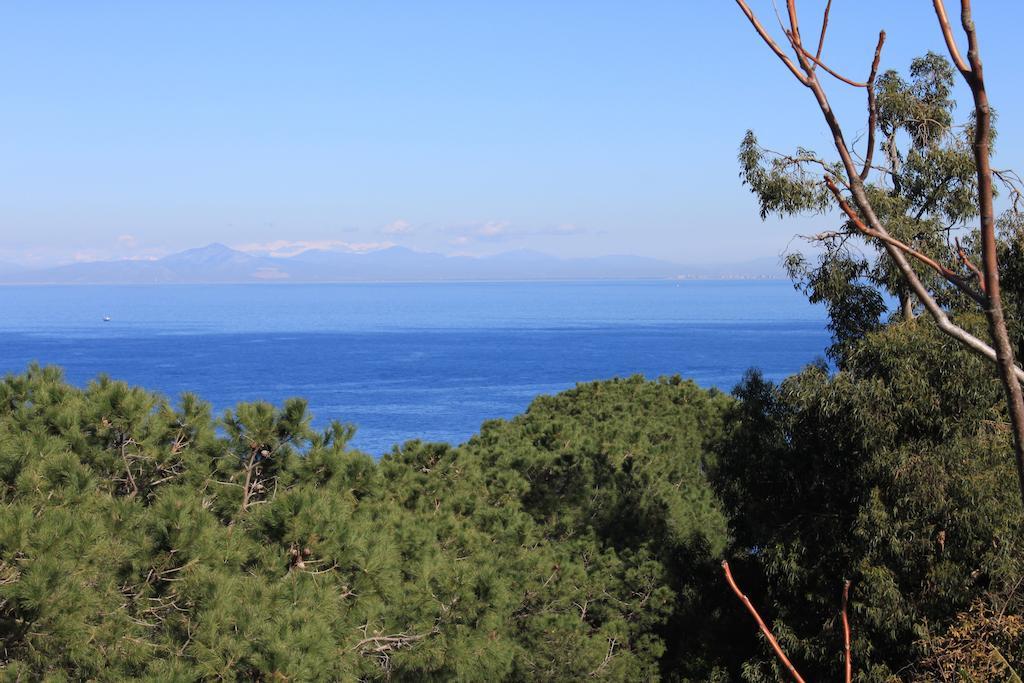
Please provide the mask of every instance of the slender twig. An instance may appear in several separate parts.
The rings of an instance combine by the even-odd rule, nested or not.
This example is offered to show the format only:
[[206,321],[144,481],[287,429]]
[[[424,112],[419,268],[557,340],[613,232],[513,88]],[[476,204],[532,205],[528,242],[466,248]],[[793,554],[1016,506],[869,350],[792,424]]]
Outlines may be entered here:
[[600,676],[612,660],[615,655],[615,649],[619,643],[617,639],[613,638],[608,639],[609,646],[607,651],[605,657],[598,667],[589,673],[589,677],[595,678]]
[[954,242],[955,242],[957,253],[961,261],[976,277],[980,288],[982,292],[985,292],[985,285],[984,276],[980,269],[972,262],[963,248],[960,243],[959,238],[955,238]]
[[[776,151],[772,149],[757,145],[757,149],[765,154],[774,156],[777,160],[787,166],[794,166],[799,167],[805,164],[814,164],[820,167],[827,172],[832,173],[835,169],[834,165],[829,164],[820,158],[808,155],[795,156]],[[836,178],[836,181],[845,187],[848,187],[842,178]]]
[[[380,635],[367,637],[361,640],[351,648],[354,651],[363,651],[363,654],[386,652],[393,649],[399,649],[437,633],[439,629],[436,626],[427,633],[409,635],[404,633],[389,635]],[[368,645],[375,646],[367,650],[363,648]]]
[[807,77],[799,71],[797,67],[770,35],[764,28],[756,16],[750,9],[744,0],[736,0],[741,9],[761,37],[797,79],[800,82],[805,85],[809,84]]
[[728,584],[756,621],[761,631],[768,641],[780,661],[797,683],[806,683],[788,658],[772,633],[748,598],[739,588],[733,578],[727,561],[722,561],[722,567]]
[[816,55],[816,61],[820,59],[822,54],[829,18],[829,16],[832,0],[828,0],[824,11],[821,30]]
[[1021,190],[1024,183],[1016,171],[1009,169],[992,169],[993,176],[999,180],[1009,193],[1011,200],[1011,204],[1013,211],[1017,212],[1021,211],[1021,206],[1024,201],[1024,191]]
[[882,50],[886,37],[886,31],[880,31],[867,85],[868,103],[868,132],[867,149],[860,177],[862,181],[867,179],[870,172],[875,146],[875,141],[877,122],[877,111],[875,85]]
[[119,450],[122,461],[124,465],[130,487],[129,497],[132,497],[139,493],[139,488],[131,469],[131,465],[126,452],[126,447],[131,441],[121,438],[119,446]]
[[812,54],[802,47],[800,47],[801,53],[815,64],[823,68],[828,73],[837,79],[853,87],[864,88],[868,87],[868,82],[857,82],[843,76],[823,63],[819,58]]
[[845,683],[852,683],[852,666],[851,647],[850,642],[851,638],[851,634],[848,616],[848,604],[849,592],[851,584],[851,580],[846,580],[843,587],[841,613],[844,638]]

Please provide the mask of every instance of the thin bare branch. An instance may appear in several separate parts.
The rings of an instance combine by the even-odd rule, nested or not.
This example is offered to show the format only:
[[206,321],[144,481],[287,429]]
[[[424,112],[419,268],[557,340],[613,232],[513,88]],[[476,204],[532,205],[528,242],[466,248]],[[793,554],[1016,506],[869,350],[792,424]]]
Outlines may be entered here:
[[750,9],[745,0],[735,0],[743,12],[760,36],[764,41],[787,67],[796,78],[805,86],[809,85],[809,81],[806,75],[800,72],[797,67],[785,52],[781,48],[765,29],[756,16]]
[[852,683],[852,665],[851,646],[850,642],[851,638],[851,634],[848,616],[848,601],[851,584],[851,580],[845,580],[842,596],[841,616],[844,636],[844,657],[845,683]]
[[809,235],[798,235],[798,237],[813,242],[823,242],[840,238],[847,238],[852,233],[833,230],[828,230]]
[[867,84],[868,104],[868,131],[867,150],[860,176],[861,180],[866,180],[870,171],[874,152],[877,122],[877,113],[875,85],[882,50],[886,37],[886,33],[884,30],[880,32]]
[[126,448],[128,441],[122,440],[119,446],[120,455],[127,475],[127,481],[130,487],[130,490],[128,494],[129,497],[133,497],[138,494],[139,488],[134,477],[129,459],[126,453]]
[[997,169],[992,169],[992,175],[1001,182],[1009,194],[1011,202],[1011,207],[1014,212],[1020,212],[1024,206],[1024,182],[1014,170],[1010,169],[1001,170]]
[[955,238],[954,242],[955,242],[957,253],[962,263],[976,276],[979,287],[983,293],[985,291],[985,285],[984,276],[980,269],[972,262],[960,243],[959,238]]
[[[828,173],[834,172],[834,165],[830,165],[821,158],[809,155],[802,155],[796,156],[777,151],[757,144],[757,149],[765,154],[775,157],[778,162],[782,162],[785,166],[794,166],[799,167],[805,164],[811,164],[819,166]],[[848,187],[845,181],[841,178],[836,178],[836,181],[845,187]]]
[[796,0],[787,0],[787,7],[790,24],[790,31],[797,46],[802,44],[796,8]]
[[800,49],[804,56],[811,60],[815,64],[823,68],[828,73],[837,79],[853,87],[864,88],[868,87],[868,82],[857,82],[843,76],[829,67],[817,57],[801,47]]
[[768,641],[780,661],[797,683],[806,683],[785,654],[772,633],[746,595],[739,589],[732,576],[728,562],[723,560],[722,566],[726,579],[730,587],[754,618],[762,632]]
[[956,66],[965,77],[969,75],[971,70],[961,56],[958,49],[946,11],[943,0],[933,0],[934,7],[948,50],[953,61]]
[[[886,251],[906,281],[911,291],[933,319],[941,331],[960,342],[968,348],[994,362],[998,362],[998,354],[993,347],[951,321],[947,313],[920,280],[903,251],[894,245],[883,241]],[[863,213],[866,222],[874,231],[887,236],[887,232],[875,213],[864,186],[859,177],[840,125],[818,80],[812,79],[808,86],[814,94],[820,109],[832,133],[835,146],[851,183],[850,191],[859,208]],[[1024,369],[1016,367],[1012,370],[1019,381],[1024,381]]]
[[427,632],[419,634],[409,634],[401,633],[389,635],[379,635],[366,637],[354,645],[350,650],[359,651],[363,654],[380,653],[403,648],[439,632],[437,626]]
[[615,650],[619,643],[616,638],[609,638],[608,641],[609,645],[605,657],[598,667],[589,673],[589,677],[595,678],[600,677],[615,656]]
[[816,53],[816,61],[821,59],[826,33],[828,26],[829,16],[832,0],[828,0],[824,12],[818,46]]

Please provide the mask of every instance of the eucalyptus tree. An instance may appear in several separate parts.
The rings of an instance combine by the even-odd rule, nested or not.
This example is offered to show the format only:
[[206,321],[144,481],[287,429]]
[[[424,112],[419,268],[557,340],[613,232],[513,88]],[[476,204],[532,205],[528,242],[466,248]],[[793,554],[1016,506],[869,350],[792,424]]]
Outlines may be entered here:
[[[1024,521],[1012,461],[1004,456],[1008,437],[996,420],[1002,389],[987,373],[987,360],[974,355],[930,325],[895,324],[872,333],[852,348],[842,373],[814,365],[774,386],[754,373],[737,388],[738,401],[726,420],[728,433],[714,469],[714,480],[731,523],[730,563],[736,580],[759,610],[793,665],[809,680],[843,680],[843,586],[848,580],[853,671],[860,681],[890,681],[912,672],[923,648],[942,640],[963,614],[979,603],[998,613],[1020,614],[1023,606],[1017,585],[1024,574]],[[767,682],[786,675],[763,650],[745,654],[736,646],[748,681]],[[733,613],[749,620],[733,597]]]
[[[835,344],[829,352],[842,368],[850,365],[852,350],[881,325],[886,293],[897,298],[905,321],[927,313],[939,330],[964,348],[994,364],[1009,421],[1020,499],[1024,502],[1024,371],[1016,363],[1012,332],[1002,295],[1000,253],[1011,256],[1019,242],[1018,202],[1022,196],[1015,173],[992,169],[993,122],[970,0],[960,0],[960,21],[968,43],[967,59],[961,55],[943,0],[933,0],[933,10],[952,62],[931,53],[912,62],[908,81],[891,71],[878,75],[886,33],[880,32],[866,80],[858,82],[831,69],[823,58],[832,0],[827,1],[815,45],[803,43],[796,0],[786,0],[786,25],[779,16],[788,49],[776,41],[744,0],[736,2],[760,37],[796,80],[810,91],[829,131],[836,156],[828,159],[802,147],[787,155],[763,148],[749,131],[739,150],[743,179],[759,199],[762,216],[838,211],[843,221],[839,228],[809,236],[822,250],[816,265],[799,255],[790,256],[786,265],[811,300],[827,304]],[[824,73],[849,86],[867,91],[866,145],[862,155],[851,145],[820,77]],[[974,107],[967,121],[955,127],[951,91],[957,71],[970,89]],[[1003,221],[1011,238],[1000,243],[994,205],[996,179],[1003,182],[1014,201]],[[776,656],[796,680],[803,680],[776,644]],[[750,602],[746,602],[771,644],[777,642]],[[847,633],[845,680],[851,681],[849,637]],[[865,245],[876,253],[865,257],[854,246]],[[973,440],[946,444],[962,451]],[[924,378],[931,368],[918,364],[915,369]],[[832,432],[826,444],[849,436]],[[1013,281],[1014,268],[1001,268]]]
[[[788,262],[813,299],[827,302],[838,342],[860,336],[873,327],[884,310],[883,291],[897,296],[906,319],[925,311],[941,331],[996,365],[1012,430],[1019,484],[1024,501],[1024,371],[1017,365],[1000,284],[999,242],[994,204],[995,180],[1004,180],[1014,198],[1021,196],[1014,174],[991,168],[994,133],[976,27],[972,18],[970,0],[961,0],[961,23],[968,42],[967,59],[962,56],[942,0],[933,0],[933,8],[953,65],[933,53],[914,61],[908,82],[893,72],[877,75],[886,32],[880,33],[866,81],[856,82],[832,69],[822,60],[831,2],[826,5],[816,48],[808,49],[802,38],[796,0],[787,0],[786,50],[769,34],[745,0],[736,1],[760,36],[802,86],[810,91],[825,120],[838,158],[827,160],[804,148],[791,155],[768,153],[749,132],[739,153],[745,180],[760,200],[762,215],[838,209],[845,222],[841,227],[812,237],[823,246],[824,257],[815,268],[798,256]],[[820,77],[822,73],[867,92],[867,146],[860,157],[849,142]],[[953,126],[951,90],[955,68],[969,87],[974,105],[968,121],[960,127]],[[881,258],[877,262],[854,255],[849,245],[856,239],[875,249]],[[980,332],[963,313],[970,303],[984,314],[988,334]],[[973,225],[964,244],[956,238],[956,229]],[[971,251],[980,253],[979,263]]]

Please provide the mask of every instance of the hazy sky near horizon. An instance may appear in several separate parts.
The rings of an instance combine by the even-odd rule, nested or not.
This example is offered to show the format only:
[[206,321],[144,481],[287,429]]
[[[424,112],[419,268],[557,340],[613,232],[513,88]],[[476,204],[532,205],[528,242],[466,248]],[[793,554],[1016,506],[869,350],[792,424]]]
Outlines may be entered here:
[[[288,253],[307,246],[363,249],[392,243],[435,252],[484,254],[526,247],[566,256],[629,253],[684,262],[725,262],[780,254],[795,234],[828,226],[827,219],[761,223],[754,199],[738,180],[737,145],[749,127],[772,149],[830,149],[824,125],[813,100],[762,43],[731,0],[516,2],[25,2],[0,4],[0,128],[0,261],[43,264],[80,259],[150,257],[215,241],[255,251]],[[834,0],[825,60],[851,78],[865,78],[879,28],[889,32],[882,67],[905,70],[914,55],[945,49],[928,0]],[[1024,97],[1019,76],[1019,28],[1024,22],[1024,2],[975,2],[990,97],[999,114],[998,166],[1024,168]],[[864,132],[864,93],[828,80],[827,87],[851,137]],[[816,34],[824,0],[801,0],[804,34]],[[770,1],[750,0],[766,25],[777,28]],[[962,115],[966,115],[966,90],[958,85]]]

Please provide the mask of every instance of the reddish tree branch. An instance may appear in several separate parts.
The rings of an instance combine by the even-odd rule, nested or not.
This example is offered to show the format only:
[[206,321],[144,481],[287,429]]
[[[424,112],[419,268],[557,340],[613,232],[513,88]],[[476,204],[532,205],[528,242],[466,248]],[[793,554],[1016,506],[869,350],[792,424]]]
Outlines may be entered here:
[[822,54],[829,18],[829,16],[832,0],[828,0],[824,11],[818,47],[816,53],[816,60],[820,60]]
[[882,50],[886,37],[886,31],[880,31],[867,85],[868,101],[868,135],[866,155],[860,177],[862,181],[867,179],[870,172],[875,146],[877,122],[877,115],[876,96],[874,87]]
[[861,88],[866,88],[869,84],[866,82],[857,82],[843,76],[829,67],[817,57],[800,46],[800,51],[815,64],[823,68],[824,70],[835,78],[851,86]]
[[796,7],[796,0],[787,0],[787,7],[790,24],[790,30],[794,40],[797,45],[802,45],[802,44]]
[[844,643],[845,683],[852,683],[852,667],[851,644],[850,645],[851,635],[848,614],[848,604],[849,592],[851,584],[851,580],[846,580],[843,587],[842,599],[841,614],[844,637]]
[[733,579],[728,562],[723,560],[722,566],[728,584],[753,617],[780,661],[798,683],[806,683],[785,654],[772,633],[760,616],[756,609],[747,597],[739,588]]
[[985,283],[984,276],[980,269],[972,262],[966,252],[961,245],[958,238],[954,240],[956,245],[957,253],[961,261],[976,277],[980,288],[982,292],[985,292]]
[[865,235],[879,240],[916,259],[935,271],[960,289],[978,303],[984,305],[986,297],[980,294],[967,285],[959,275],[935,260],[901,241],[884,232],[868,227],[845,200],[842,196],[841,191],[830,176],[825,176],[826,184],[835,197],[839,206],[849,219],[856,229]]
[[795,64],[768,33],[744,0],[737,0],[738,4],[745,15],[765,42],[787,67],[796,78],[805,86],[809,84],[807,77],[800,72]]
[[933,0],[934,7],[948,50],[953,61],[956,66],[966,78],[971,70],[961,56],[959,52],[945,8],[943,0]]

